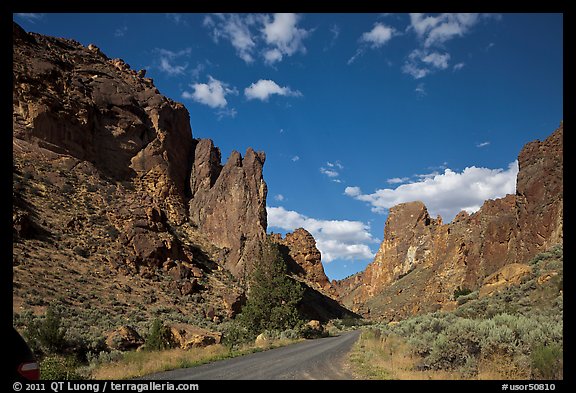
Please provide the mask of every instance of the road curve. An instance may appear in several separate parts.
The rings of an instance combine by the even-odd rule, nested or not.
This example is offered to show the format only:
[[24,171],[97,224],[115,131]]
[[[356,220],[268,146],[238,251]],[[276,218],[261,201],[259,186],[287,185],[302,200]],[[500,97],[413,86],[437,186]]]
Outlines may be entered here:
[[142,378],[156,380],[286,380],[319,379],[327,380],[338,379],[353,379],[353,376],[347,368],[345,360],[347,354],[360,335],[360,331],[354,331],[335,337],[330,337],[307,341],[283,347],[215,362],[191,368],[180,369],[149,375]]

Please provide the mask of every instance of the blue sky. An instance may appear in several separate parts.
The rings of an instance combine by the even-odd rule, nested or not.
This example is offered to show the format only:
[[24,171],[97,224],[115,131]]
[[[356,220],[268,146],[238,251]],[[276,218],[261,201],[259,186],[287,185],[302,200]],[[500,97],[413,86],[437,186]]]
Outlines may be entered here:
[[314,235],[329,279],[340,279],[364,269],[379,247],[389,207],[398,203],[422,199],[433,216],[440,214],[446,224],[461,210],[476,211],[485,199],[494,199],[515,191],[517,156],[524,143],[549,136],[563,118],[563,14],[118,14],[47,14],[14,14],[14,19],[27,31],[74,39],[85,45],[94,43],[110,58],[123,58],[134,70],[145,69],[161,93],[186,105],[189,111],[194,138],[211,138],[221,150],[224,161],[234,149],[244,154],[248,147],[267,152],[264,176],[268,186],[268,211],[269,231],[285,233],[302,225]]

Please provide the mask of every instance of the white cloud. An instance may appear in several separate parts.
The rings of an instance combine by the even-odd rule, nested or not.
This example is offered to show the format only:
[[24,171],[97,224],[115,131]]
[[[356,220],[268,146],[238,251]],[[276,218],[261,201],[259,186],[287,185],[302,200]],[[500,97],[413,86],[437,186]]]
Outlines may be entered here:
[[429,64],[436,68],[441,69],[446,69],[448,66],[448,62],[451,56],[447,53],[441,54],[437,52],[433,52],[425,55],[421,58],[422,62]]
[[449,169],[445,169],[443,174],[431,174],[423,175],[419,181],[401,185],[394,189],[379,189],[371,194],[364,194],[359,187],[349,187],[345,188],[345,194],[355,199],[367,202],[371,205],[374,212],[382,213],[391,207],[400,203],[418,200],[424,202],[432,216],[441,215],[446,223],[450,221],[463,209],[471,213],[477,211],[485,200],[503,197],[507,194],[515,194],[516,179],[518,171],[518,161],[509,164],[508,170],[471,167],[467,167],[460,174]]
[[369,43],[374,48],[378,48],[390,41],[393,36],[395,30],[381,23],[376,23],[371,31],[363,33],[360,40],[362,42]]
[[294,162],[296,162],[300,160],[300,157],[296,155],[297,156],[295,156],[290,159]]
[[279,201],[284,201],[285,199],[285,198],[282,194],[278,194],[274,196],[274,200]]
[[176,52],[162,48],[156,48],[155,51],[159,56],[158,60],[158,64],[157,68],[161,71],[171,76],[181,75],[184,74],[188,66],[188,63],[180,64],[174,64],[178,59],[184,57],[189,57],[192,51],[191,48],[186,48],[182,50]]
[[184,74],[185,71],[187,67],[187,64],[181,65],[175,65],[171,64],[170,60],[166,58],[161,58],[160,60],[159,69],[164,72],[170,75],[179,75]]
[[256,23],[256,19],[252,15],[242,16],[238,14],[215,14],[213,19],[212,16],[205,16],[203,23],[204,26],[212,29],[212,36],[215,42],[219,42],[221,38],[229,41],[235,49],[238,56],[247,63],[252,63],[254,60],[253,53],[256,48],[256,43],[254,35],[250,32],[250,27]]
[[402,70],[405,73],[410,75],[415,79],[420,79],[426,76],[430,73],[430,70],[426,68],[420,67],[412,63],[407,62],[403,65]]
[[332,34],[332,38],[330,42],[325,46],[323,50],[326,51],[328,50],[334,46],[339,36],[341,31],[339,26],[335,24],[330,28],[330,33]]
[[436,70],[442,70],[447,68],[450,57],[450,54],[446,53],[441,53],[427,50],[415,49],[409,54],[407,59],[402,68],[403,72],[410,75],[416,79],[420,79],[426,76],[430,73]]
[[258,99],[262,101],[267,101],[270,96],[275,94],[283,96],[301,96],[302,94],[298,91],[291,90],[289,87],[281,87],[275,82],[271,80],[265,80],[259,79],[256,83],[252,83],[249,87],[245,88],[244,93],[247,99],[251,100],[254,99]]
[[228,41],[235,49],[238,56],[247,63],[253,63],[255,59],[255,53],[260,52],[264,58],[264,62],[270,65],[280,61],[286,56],[291,56],[297,52],[306,53],[303,41],[311,32],[296,26],[300,18],[297,14],[288,13],[272,14],[215,14],[204,16],[203,26],[210,29],[213,40],[217,43],[221,40]]
[[[450,58],[450,53],[442,53],[432,49],[437,48],[441,48],[445,51],[444,44],[449,41],[457,37],[463,37],[476,25],[483,19],[493,17],[498,18],[498,16],[493,14],[459,13],[446,13],[435,15],[429,15],[421,13],[412,13],[410,16],[410,25],[407,30],[414,31],[419,39],[421,48],[412,51],[402,68],[403,72],[410,75],[416,79],[423,78],[434,71],[447,69]],[[464,63],[459,63],[453,66],[453,71],[458,71],[464,67]]]
[[325,163],[327,167],[321,167],[320,170],[321,173],[329,177],[334,182],[338,183],[342,183],[342,180],[338,179],[340,175],[339,169],[340,170],[344,169],[344,167],[341,163],[340,161],[330,162],[329,161]]
[[297,14],[291,13],[275,13],[271,21],[270,16],[265,16],[263,20],[263,28],[261,29],[265,42],[272,47],[264,52],[264,57],[267,64],[272,64],[283,59],[283,55],[291,56],[297,52],[306,53],[306,49],[302,41],[308,36],[310,32],[304,29],[296,27],[300,18]]
[[227,104],[226,95],[231,94],[238,94],[235,89],[228,87],[228,84],[222,82],[208,75],[209,80],[208,83],[196,83],[190,86],[195,90],[191,93],[186,91],[182,92],[182,97],[186,99],[191,99],[195,101],[209,106],[213,108],[224,108]]
[[373,258],[374,254],[368,245],[381,242],[372,236],[369,225],[359,221],[339,220],[320,220],[308,217],[297,212],[287,210],[282,207],[267,207],[268,221],[268,226],[288,231],[292,231],[301,227],[310,232],[315,238],[317,246],[321,253],[323,262],[328,263],[336,259],[357,260],[355,259],[369,260]]
[[472,13],[444,13],[437,16],[430,16],[420,13],[412,13],[410,16],[411,26],[419,37],[423,42],[424,47],[428,48],[434,46],[440,45],[456,37],[461,37],[469,31],[473,26],[477,24],[480,18],[480,14]]
[[366,45],[362,45],[357,49],[355,53],[347,62],[348,65],[352,64],[356,59],[363,55],[366,51],[367,45],[370,45],[373,48],[378,48],[384,45],[391,40],[394,35],[396,34],[396,30],[394,28],[387,26],[382,23],[376,23],[372,30],[363,33],[359,40],[361,44],[366,44]]
[[461,70],[465,65],[465,63],[461,62],[459,63],[458,63],[453,66],[453,70],[456,71]]
[[339,162],[341,161],[337,161],[333,163],[331,162],[327,162],[326,165],[331,168],[332,168],[336,167],[340,169],[344,169],[344,166]]
[[479,148],[485,147],[491,144],[490,143],[489,141],[488,141],[483,142],[479,143],[475,146]]
[[321,167],[320,170],[321,173],[326,175],[331,178],[334,178],[339,176],[339,172],[336,171],[336,170],[324,168],[325,167]]
[[224,107],[226,108],[221,109],[216,112],[217,118],[219,120],[226,117],[235,118],[237,114],[237,112],[235,108],[228,108]]
[[407,182],[407,181],[411,179],[407,177],[398,178],[400,177],[396,177],[394,178],[390,178],[385,181],[390,184],[398,184]]

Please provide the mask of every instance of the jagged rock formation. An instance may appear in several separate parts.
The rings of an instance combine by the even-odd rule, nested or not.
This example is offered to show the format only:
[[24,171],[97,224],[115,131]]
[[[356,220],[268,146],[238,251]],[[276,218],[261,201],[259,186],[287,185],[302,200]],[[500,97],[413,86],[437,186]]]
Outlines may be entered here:
[[235,150],[224,166],[221,165],[219,148],[215,148],[211,140],[201,139],[196,146],[194,162],[190,177],[191,199],[189,205],[190,222],[195,225],[218,246],[226,249],[224,266],[238,278],[245,273],[244,268],[249,269],[250,258],[259,254],[261,243],[265,240],[267,227],[266,206],[267,187],[262,174],[265,157],[264,153],[248,149],[244,158]]
[[303,278],[317,289],[327,292],[334,295],[333,289],[325,273],[321,260],[321,252],[317,249],[315,239],[309,232],[302,228],[298,228],[293,233],[287,233],[284,238],[279,234],[274,234],[270,235],[271,240],[278,245],[287,262],[288,267],[291,272],[296,275]]
[[391,208],[384,230],[384,239],[373,261],[363,272],[336,283],[342,302],[353,310],[368,316],[390,320],[399,319],[418,313],[455,307],[452,295],[457,288],[479,289],[486,278],[505,266],[514,263],[525,263],[535,255],[563,241],[563,124],[557,130],[544,141],[531,142],[524,147],[519,156],[519,173],[517,179],[516,194],[485,202],[479,211],[469,215],[465,212],[459,213],[450,224],[443,224],[440,217],[434,219],[430,217],[424,204],[417,201],[398,205]]

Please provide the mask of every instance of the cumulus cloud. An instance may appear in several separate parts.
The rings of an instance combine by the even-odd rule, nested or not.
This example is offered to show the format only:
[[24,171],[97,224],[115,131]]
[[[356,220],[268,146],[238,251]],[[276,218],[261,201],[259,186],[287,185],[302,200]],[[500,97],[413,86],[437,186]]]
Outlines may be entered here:
[[363,33],[361,37],[360,41],[370,44],[374,48],[378,48],[390,41],[393,35],[395,30],[391,27],[389,27],[381,23],[376,23],[371,31]]
[[472,213],[478,210],[485,200],[503,197],[507,194],[515,194],[516,180],[518,169],[518,161],[511,162],[507,169],[499,169],[479,168],[474,166],[465,168],[462,172],[458,173],[450,169],[445,169],[444,173],[422,175],[419,181],[401,185],[394,189],[379,189],[371,194],[364,194],[359,187],[349,187],[345,188],[345,194],[355,199],[366,202],[372,207],[372,211],[382,213],[394,205],[405,202],[419,200],[425,203],[431,215],[441,215],[446,222],[451,221],[457,213],[463,210]]
[[209,80],[208,83],[195,83],[190,86],[195,90],[192,92],[184,91],[181,96],[186,99],[191,99],[195,101],[209,106],[212,108],[224,108],[227,104],[226,95],[231,94],[237,94],[236,89],[228,87],[229,85],[216,79],[211,76],[208,76]]
[[392,39],[392,37],[396,34],[396,30],[394,28],[387,26],[382,23],[376,23],[372,30],[363,33],[359,40],[361,45],[356,52],[347,62],[348,65],[352,64],[357,58],[363,55],[366,51],[368,45],[372,48],[380,48]]
[[258,99],[262,101],[267,101],[270,96],[275,94],[283,96],[299,96],[303,95],[298,91],[294,91],[288,87],[281,87],[275,82],[271,80],[265,80],[259,79],[256,83],[252,83],[249,87],[245,88],[244,93],[247,99],[251,100],[254,99]]
[[311,233],[316,240],[317,246],[321,253],[323,262],[328,263],[336,259],[356,260],[361,259],[363,260],[372,259],[374,255],[370,248],[369,244],[377,244],[381,241],[372,236],[369,225],[359,221],[339,220],[322,220],[311,218],[294,211],[287,210],[282,207],[267,207],[268,222],[268,226],[272,228],[278,228],[287,231],[292,231],[300,227],[305,229]]
[[296,26],[300,18],[299,15],[292,13],[276,13],[271,17],[265,16],[263,22],[263,28],[261,29],[265,42],[271,47],[264,52],[264,56],[266,63],[271,64],[281,60],[284,55],[291,56],[297,52],[306,53],[306,49],[304,45],[303,40],[308,36],[310,32]]

